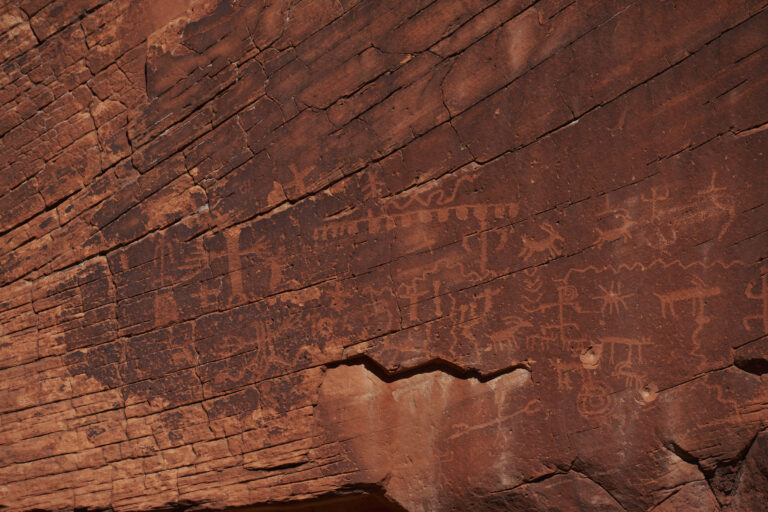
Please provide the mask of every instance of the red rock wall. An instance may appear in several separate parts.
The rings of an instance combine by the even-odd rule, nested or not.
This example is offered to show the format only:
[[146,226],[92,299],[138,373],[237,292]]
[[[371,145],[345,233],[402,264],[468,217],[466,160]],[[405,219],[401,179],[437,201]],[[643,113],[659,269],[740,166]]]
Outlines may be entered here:
[[221,508],[249,505],[271,510],[494,511],[768,511],[768,172],[768,13],[766,0],[439,0],[435,1],[319,0],[3,0],[0,7],[0,507],[10,510]]

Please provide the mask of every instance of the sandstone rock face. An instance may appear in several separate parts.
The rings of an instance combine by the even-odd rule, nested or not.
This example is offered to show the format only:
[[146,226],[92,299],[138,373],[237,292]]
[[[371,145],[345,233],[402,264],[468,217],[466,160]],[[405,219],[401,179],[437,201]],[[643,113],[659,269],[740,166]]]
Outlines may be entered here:
[[767,511],[768,499],[768,2],[764,0],[406,0],[3,0],[0,7],[0,508],[11,510],[252,509],[282,511]]

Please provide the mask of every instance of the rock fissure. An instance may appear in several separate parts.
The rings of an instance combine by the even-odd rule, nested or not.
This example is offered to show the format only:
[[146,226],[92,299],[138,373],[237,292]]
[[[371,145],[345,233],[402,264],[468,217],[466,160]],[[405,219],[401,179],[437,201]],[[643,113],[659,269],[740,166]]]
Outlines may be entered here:
[[466,380],[472,379],[481,382],[488,382],[507,374],[521,370],[530,373],[531,369],[529,363],[524,361],[486,372],[481,371],[475,368],[466,368],[444,359],[436,358],[411,366],[401,368],[389,369],[366,354],[360,354],[341,360],[324,363],[325,368],[336,368],[340,366],[362,366],[369,372],[373,374],[380,380],[387,383],[408,379],[418,375],[440,372],[451,376],[457,379]]

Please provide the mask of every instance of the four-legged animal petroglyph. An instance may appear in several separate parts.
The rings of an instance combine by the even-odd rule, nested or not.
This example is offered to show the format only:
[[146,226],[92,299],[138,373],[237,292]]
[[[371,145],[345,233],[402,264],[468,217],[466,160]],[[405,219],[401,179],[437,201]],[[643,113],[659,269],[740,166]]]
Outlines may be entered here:
[[637,224],[630,216],[629,212],[626,208],[618,207],[611,207],[610,202],[606,197],[606,205],[604,209],[597,214],[597,220],[612,218],[620,220],[621,225],[605,228],[595,227],[598,237],[594,243],[598,248],[602,247],[605,242],[612,242],[621,239],[628,242],[632,237],[629,229]]
[[561,255],[561,250],[558,246],[558,242],[564,244],[565,240],[555,229],[549,222],[543,222],[540,228],[547,233],[547,237],[540,240],[522,236],[523,249],[520,253],[524,260],[528,260],[537,253],[547,253],[551,259]]
[[627,350],[627,354],[626,361],[631,362],[633,354],[635,354],[637,362],[642,363],[642,347],[652,345],[648,338],[644,337],[639,339],[613,336],[604,336],[598,338],[602,345],[609,347],[609,362],[614,364],[615,347],[625,347]]
[[675,305],[681,302],[691,301],[692,305],[692,312],[693,316],[699,315],[703,310],[706,298],[712,297],[720,295],[721,291],[719,287],[708,287],[700,277],[693,277],[692,281],[692,286],[665,293],[653,293],[660,299],[662,316],[666,318],[668,312],[674,317],[676,316]]
[[643,376],[631,370],[631,361],[623,361],[615,366],[615,375],[623,378],[626,386],[639,390],[643,384]]
[[626,214],[620,213],[622,214],[617,214],[617,218],[621,219],[622,223],[618,226],[613,228],[603,229],[596,227],[598,237],[595,243],[599,249],[602,247],[605,242],[612,242],[621,239],[628,242],[632,237],[629,229],[638,223],[634,221]]
[[523,328],[533,327],[532,323],[520,317],[512,315],[514,316],[508,316],[502,319],[506,327],[499,331],[495,332],[490,335],[492,342],[493,340],[494,349],[498,351],[505,344],[511,343],[518,348],[519,344],[516,338],[516,333]]

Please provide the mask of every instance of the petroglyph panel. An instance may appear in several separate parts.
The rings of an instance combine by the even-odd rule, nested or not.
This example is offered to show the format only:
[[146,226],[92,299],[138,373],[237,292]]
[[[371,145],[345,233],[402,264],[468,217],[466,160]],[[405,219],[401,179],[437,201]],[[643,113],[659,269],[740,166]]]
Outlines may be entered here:
[[562,511],[763,510],[766,494],[768,374],[768,6],[765,0],[680,1],[442,0],[433,1],[20,0],[0,3],[0,436],[0,508],[11,511],[187,509],[447,511]]

